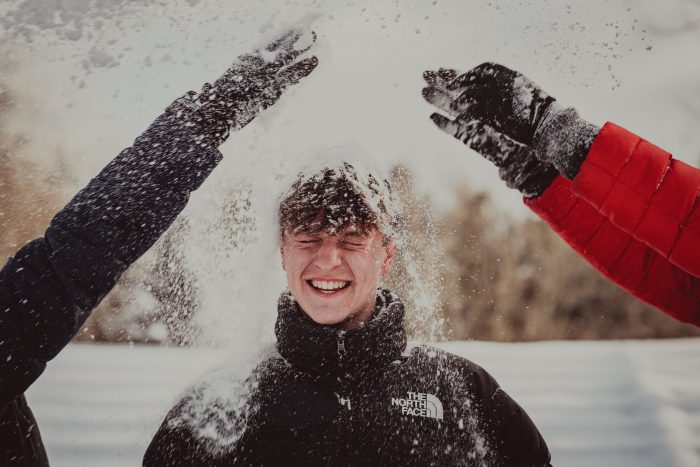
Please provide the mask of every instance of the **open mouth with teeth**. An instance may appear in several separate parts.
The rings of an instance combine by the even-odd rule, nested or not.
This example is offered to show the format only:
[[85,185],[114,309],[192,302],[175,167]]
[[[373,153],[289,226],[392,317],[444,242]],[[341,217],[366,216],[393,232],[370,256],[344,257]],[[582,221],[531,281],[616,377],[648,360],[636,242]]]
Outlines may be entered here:
[[312,280],[307,280],[307,282],[314,290],[323,294],[328,295],[336,294],[346,289],[351,285],[351,281],[334,281]]

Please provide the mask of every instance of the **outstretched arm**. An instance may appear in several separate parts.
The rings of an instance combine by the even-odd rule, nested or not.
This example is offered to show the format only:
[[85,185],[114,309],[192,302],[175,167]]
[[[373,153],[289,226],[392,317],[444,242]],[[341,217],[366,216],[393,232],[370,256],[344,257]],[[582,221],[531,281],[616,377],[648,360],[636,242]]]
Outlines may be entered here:
[[41,374],[47,362],[65,346],[131,263],[148,250],[184,208],[191,192],[198,188],[221,159],[218,147],[231,132],[244,127],[262,110],[274,104],[286,88],[310,73],[318,63],[315,57],[300,59],[307,49],[297,50],[294,46],[302,33],[292,31],[260,51],[241,56],[213,85],[206,84],[200,94],[192,92],[177,100],[128,148],[123,151],[113,160],[55,216],[43,237],[33,240],[18,251],[0,272],[0,413],[7,403],[23,392]]
[[[669,154],[609,122],[601,129],[581,118],[574,108],[563,106],[523,75],[498,64],[485,63],[459,76],[453,71],[425,72],[427,86],[423,91],[424,98],[445,113],[434,113],[431,118],[439,128],[456,137],[497,165],[505,182],[523,193],[526,203],[548,222],[571,246],[609,278],[633,294],[678,319],[700,325],[700,171],[673,159]],[[572,210],[549,209],[545,207],[568,205]],[[575,202],[570,202],[569,196],[573,193]]]

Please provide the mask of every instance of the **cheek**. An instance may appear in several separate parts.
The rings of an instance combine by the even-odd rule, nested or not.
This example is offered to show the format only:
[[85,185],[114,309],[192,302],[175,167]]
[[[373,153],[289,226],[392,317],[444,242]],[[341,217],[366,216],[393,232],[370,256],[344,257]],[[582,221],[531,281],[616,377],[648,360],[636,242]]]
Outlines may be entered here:
[[298,268],[297,264],[297,260],[294,256],[286,255],[284,261],[284,269],[287,275],[291,275],[295,273],[296,269]]
[[284,269],[288,276],[292,276],[296,274],[301,272],[300,270],[303,266],[303,255],[300,255],[298,252],[288,249],[283,256],[283,260],[282,260]]
[[383,263],[383,258],[377,256],[372,254],[367,254],[360,257],[355,257],[350,261],[348,263],[355,276],[356,280],[360,281],[375,282],[380,277]]

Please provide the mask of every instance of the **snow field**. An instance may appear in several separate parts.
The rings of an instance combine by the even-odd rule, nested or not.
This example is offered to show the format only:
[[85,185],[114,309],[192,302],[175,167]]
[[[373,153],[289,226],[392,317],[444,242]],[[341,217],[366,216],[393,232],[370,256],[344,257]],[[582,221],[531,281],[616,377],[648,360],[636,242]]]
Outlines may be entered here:
[[699,340],[689,340],[535,343],[531,344],[453,343],[445,345],[446,349],[465,356],[487,368],[507,391],[525,408],[540,429],[552,452],[554,465],[571,466],[700,466],[700,426],[697,422],[700,412],[700,379],[697,375]]
[[[681,340],[610,342],[550,342],[519,344],[475,342],[448,342],[440,346],[480,364],[493,374],[505,390],[525,408],[540,429],[552,452],[554,466],[639,467],[692,467],[700,464],[700,339]],[[28,399],[37,419],[53,466],[139,466],[145,449],[167,411],[185,388],[209,368],[231,360],[225,350],[76,344],[67,347],[50,365],[46,372],[28,392]]]

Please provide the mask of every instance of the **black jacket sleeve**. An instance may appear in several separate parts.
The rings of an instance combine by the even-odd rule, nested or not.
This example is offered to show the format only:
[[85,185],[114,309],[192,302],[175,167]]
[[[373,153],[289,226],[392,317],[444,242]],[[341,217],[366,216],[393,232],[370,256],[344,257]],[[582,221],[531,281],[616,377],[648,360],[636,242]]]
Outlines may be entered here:
[[201,440],[197,439],[189,427],[183,426],[175,427],[169,426],[170,414],[169,414],[150,443],[144,455],[142,467],[179,466],[193,467],[198,466],[216,466],[219,462]]
[[[190,418],[188,406],[193,399],[198,399],[197,390],[193,389],[184,396],[169,412],[151,441],[144,455],[142,467],[180,466],[187,467],[213,467],[221,465],[229,465],[222,456],[226,452],[219,452],[217,457],[217,448],[213,446],[212,439],[207,440],[205,436],[197,436],[193,422]],[[223,412],[234,413],[230,407],[214,404],[201,406],[208,417],[207,422],[214,422]],[[211,423],[219,429],[225,429],[227,424],[218,425]],[[212,426],[202,430],[210,436]],[[221,434],[218,438],[225,437]]]
[[494,456],[491,464],[501,466],[541,467],[551,467],[551,456],[545,441],[535,425],[523,408],[504,391],[487,371],[472,362],[468,368],[470,385],[469,389],[479,412],[479,425]]
[[149,249],[183,209],[191,192],[200,186],[222,157],[217,149],[202,144],[189,126],[179,120],[173,111],[166,111],[128,148],[123,151],[112,161],[54,217],[44,236],[28,243],[11,258],[0,272],[0,413],[7,403],[26,390],[44,370],[46,363],[62,349],[80,328],[92,310],[110,290],[127,267]]

